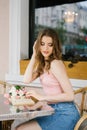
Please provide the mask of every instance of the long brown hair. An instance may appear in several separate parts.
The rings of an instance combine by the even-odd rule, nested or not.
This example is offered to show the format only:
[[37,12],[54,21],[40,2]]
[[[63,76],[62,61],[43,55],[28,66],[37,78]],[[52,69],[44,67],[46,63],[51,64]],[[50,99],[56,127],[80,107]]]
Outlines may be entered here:
[[[36,65],[38,74],[39,75],[43,73],[44,66],[47,71],[50,69],[50,65],[51,61],[53,61],[55,59],[60,60],[61,58],[61,48],[59,39],[58,35],[56,31],[50,28],[47,28],[39,32],[37,39],[36,46],[35,47],[37,56],[36,54],[36,59],[37,67]],[[40,47],[41,41],[43,36],[48,36],[52,38],[53,42],[53,53],[48,57],[50,58],[46,61],[45,60],[43,56],[40,51]],[[45,62],[46,64],[46,65],[45,67]]]

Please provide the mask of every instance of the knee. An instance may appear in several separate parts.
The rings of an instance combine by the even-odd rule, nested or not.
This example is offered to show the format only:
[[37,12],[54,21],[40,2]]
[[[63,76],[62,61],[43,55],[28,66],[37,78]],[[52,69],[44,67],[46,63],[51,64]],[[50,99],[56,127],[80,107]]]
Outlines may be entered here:
[[21,128],[20,127],[16,127],[15,130],[21,130]]
[[16,127],[14,130],[18,130]]
[[22,124],[24,125],[20,125],[15,128],[15,130],[25,130],[27,128],[23,127],[26,125]]
[[14,129],[17,130],[21,130],[18,128]]

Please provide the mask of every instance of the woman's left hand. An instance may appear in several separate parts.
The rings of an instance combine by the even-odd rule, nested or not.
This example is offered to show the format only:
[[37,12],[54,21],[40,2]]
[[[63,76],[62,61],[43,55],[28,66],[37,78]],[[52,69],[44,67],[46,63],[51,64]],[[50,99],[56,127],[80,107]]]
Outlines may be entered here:
[[54,109],[49,105],[48,105],[46,101],[40,101],[38,102],[32,106],[28,106],[28,109],[31,110],[38,110],[36,109],[43,110],[49,110],[54,111]]

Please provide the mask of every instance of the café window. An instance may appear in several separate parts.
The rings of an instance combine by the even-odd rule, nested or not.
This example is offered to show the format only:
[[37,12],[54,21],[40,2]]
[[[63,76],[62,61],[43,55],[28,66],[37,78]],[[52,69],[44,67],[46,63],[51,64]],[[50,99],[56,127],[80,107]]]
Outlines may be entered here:
[[[49,27],[53,28],[54,29],[58,32],[59,36],[62,46],[62,55],[64,60],[67,61],[71,60],[72,58],[76,58],[80,61],[87,61],[87,23],[85,19],[86,19],[87,13],[87,1],[81,1],[83,2],[67,3],[62,4],[56,5],[58,4],[52,5],[50,5],[42,7],[38,7],[34,8],[34,37],[33,39],[35,40],[37,36],[39,31],[44,28]],[[84,20],[83,18],[84,16]]]

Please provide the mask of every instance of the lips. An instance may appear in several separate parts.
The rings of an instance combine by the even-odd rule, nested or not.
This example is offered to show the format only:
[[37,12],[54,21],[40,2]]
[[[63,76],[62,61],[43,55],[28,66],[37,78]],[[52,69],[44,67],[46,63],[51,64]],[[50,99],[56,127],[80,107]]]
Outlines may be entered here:
[[43,51],[44,54],[48,54],[50,52],[46,51]]

